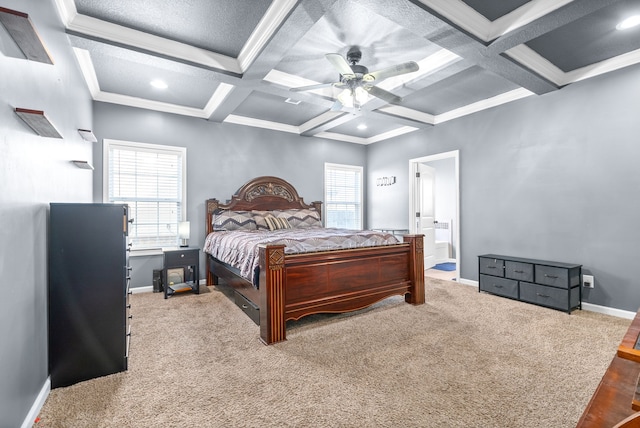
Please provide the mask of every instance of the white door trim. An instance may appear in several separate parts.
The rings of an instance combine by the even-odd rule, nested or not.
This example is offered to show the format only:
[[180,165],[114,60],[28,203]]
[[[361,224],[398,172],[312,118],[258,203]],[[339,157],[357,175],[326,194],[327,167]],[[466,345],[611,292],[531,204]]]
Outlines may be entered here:
[[[454,238],[457,251],[455,252],[456,270],[456,277],[460,282],[460,274],[461,268],[460,264],[461,258],[460,223],[460,191],[459,168],[459,150],[456,150],[412,159],[409,160],[409,175],[411,178],[416,170],[416,164],[421,163],[426,163],[443,159],[454,158],[454,163],[455,189],[456,193],[455,198],[455,221]],[[416,233],[415,210],[415,193],[416,191],[415,180],[409,179],[409,219],[410,233]]]

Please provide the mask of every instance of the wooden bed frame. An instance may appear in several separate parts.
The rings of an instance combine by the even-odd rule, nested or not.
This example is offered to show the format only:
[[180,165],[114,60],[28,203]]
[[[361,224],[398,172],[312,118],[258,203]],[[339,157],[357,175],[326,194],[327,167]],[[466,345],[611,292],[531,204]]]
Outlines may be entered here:
[[[424,280],[423,235],[405,235],[401,244],[298,254],[285,254],[284,245],[267,245],[260,247],[260,273],[258,290],[250,282],[238,275],[225,264],[207,254],[207,285],[216,285],[221,277],[239,293],[259,308],[260,338],[266,345],[286,340],[286,321],[299,319],[304,316],[317,313],[341,313],[361,309],[394,295],[404,295],[406,302],[417,305],[425,302]],[[321,202],[305,203],[291,184],[277,177],[266,176],[253,179],[244,185],[225,204],[214,198],[206,201],[206,234],[213,232],[212,220],[214,212],[219,209],[242,210],[265,210],[315,208],[321,214]]]

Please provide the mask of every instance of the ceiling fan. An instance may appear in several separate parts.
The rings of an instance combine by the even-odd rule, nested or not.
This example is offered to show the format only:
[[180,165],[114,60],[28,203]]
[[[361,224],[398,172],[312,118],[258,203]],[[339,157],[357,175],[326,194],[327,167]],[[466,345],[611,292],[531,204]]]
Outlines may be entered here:
[[360,108],[366,98],[366,93],[392,104],[399,104],[403,98],[374,85],[385,79],[395,76],[417,71],[419,67],[417,63],[412,61],[399,64],[380,70],[369,72],[367,67],[358,64],[362,56],[361,50],[357,47],[351,47],[345,58],[337,53],[329,53],[325,55],[327,59],[340,74],[340,82],[326,83],[289,89],[294,92],[307,91],[327,87],[345,88],[330,110],[339,110],[344,106]]

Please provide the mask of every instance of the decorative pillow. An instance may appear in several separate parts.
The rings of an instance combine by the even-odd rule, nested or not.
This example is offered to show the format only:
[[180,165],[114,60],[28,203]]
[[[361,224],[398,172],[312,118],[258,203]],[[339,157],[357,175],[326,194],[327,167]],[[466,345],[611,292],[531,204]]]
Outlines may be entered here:
[[259,230],[269,230],[269,227],[266,221],[266,217],[272,215],[273,211],[251,211],[252,216],[256,224],[256,228]]
[[287,220],[292,228],[301,228],[322,227],[322,223],[318,211],[314,209],[290,209],[286,210],[282,210],[260,211],[256,210],[252,211],[253,217],[256,223],[257,229],[269,230],[269,227],[265,220],[267,216],[273,216],[277,218],[283,218]]
[[291,225],[289,223],[286,218],[280,217],[280,218],[270,215],[265,217],[265,220],[268,226],[271,231],[275,230],[284,229],[291,229]]
[[253,216],[250,211],[219,210],[214,213],[213,218],[213,227],[214,231],[250,230],[256,230],[257,226]]
[[291,210],[286,210],[281,213],[276,217],[285,217],[293,228],[303,228],[322,227],[322,225],[318,211],[314,209],[289,209]]

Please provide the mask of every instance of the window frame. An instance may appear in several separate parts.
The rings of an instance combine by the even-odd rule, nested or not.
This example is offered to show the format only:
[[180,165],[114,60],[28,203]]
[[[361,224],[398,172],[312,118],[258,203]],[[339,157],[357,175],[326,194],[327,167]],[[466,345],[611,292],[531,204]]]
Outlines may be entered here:
[[[103,193],[102,198],[104,203],[112,203],[109,199],[109,178],[110,172],[109,168],[110,152],[111,148],[116,147],[137,151],[145,151],[153,153],[159,153],[177,155],[181,156],[181,169],[182,173],[181,182],[181,196],[180,217],[178,221],[186,221],[187,217],[187,149],[185,147],[137,142],[132,141],[109,139],[103,139]],[[153,247],[136,248],[132,247],[131,251],[131,255],[149,255],[162,254],[162,249],[168,247]],[[178,239],[176,235],[176,244],[172,247],[178,247]]]
[[327,172],[331,170],[340,170],[354,172],[359,175],[359,191],[357,195],[359,201],[355,201],[359,208],[357,213],[360,223],[358,227],[354,227],[351,229],[362,230],[364,227],[364,212],[363,214],[364,206],[364,166],[331,163],[325,163],[324,168],[324,202],[323,204],[325,211],[323,216],[325,227],[334,227],[328,225],[327,221],[329,218],[329,205],[334,202],[329,200],[329,188],[327,180],[328,177]]

